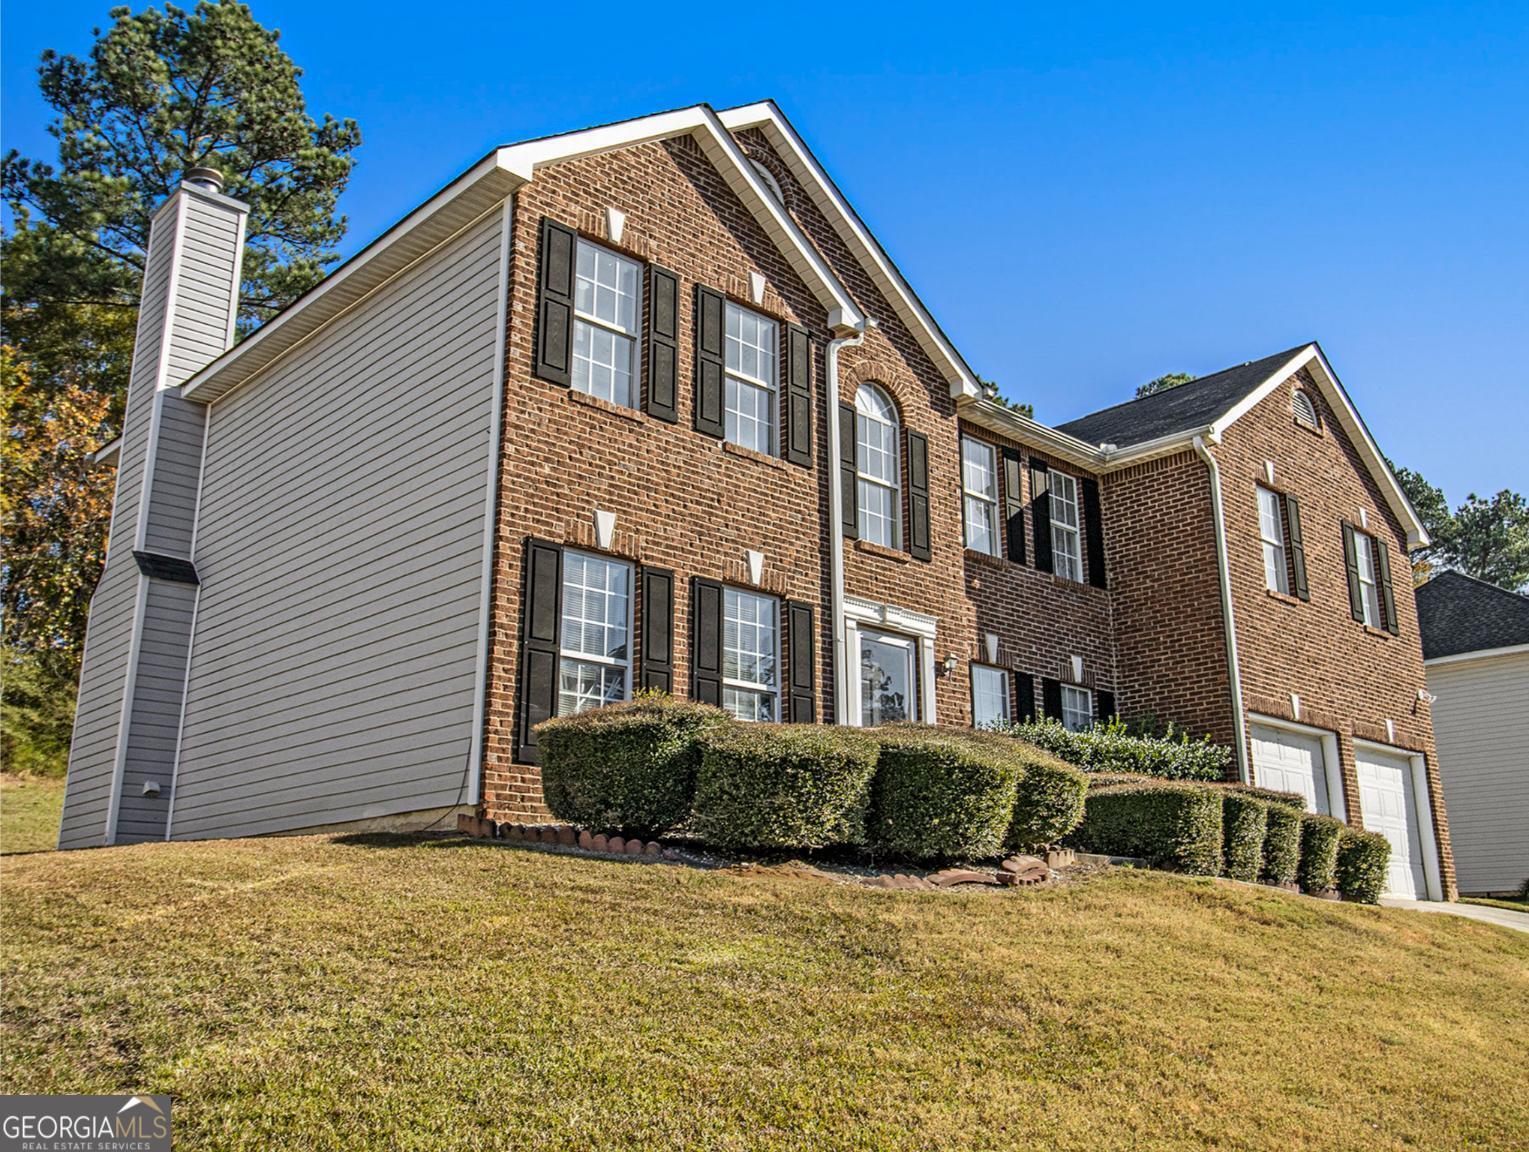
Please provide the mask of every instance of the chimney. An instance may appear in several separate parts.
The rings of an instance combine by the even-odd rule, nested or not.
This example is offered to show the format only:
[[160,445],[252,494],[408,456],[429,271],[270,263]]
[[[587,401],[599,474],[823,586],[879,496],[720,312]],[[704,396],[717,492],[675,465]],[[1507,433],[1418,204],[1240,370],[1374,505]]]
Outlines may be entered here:
[[233,343],[247,206],[222,194],[223,178],[215,168],[193,168],[152,218],[122,435],[106,565],[91,606],[59,844],[60,848],[161,839],[166,835],[192,620],[199,586],[192,553],[206,417],[206,406],[181,398],[178,387]]

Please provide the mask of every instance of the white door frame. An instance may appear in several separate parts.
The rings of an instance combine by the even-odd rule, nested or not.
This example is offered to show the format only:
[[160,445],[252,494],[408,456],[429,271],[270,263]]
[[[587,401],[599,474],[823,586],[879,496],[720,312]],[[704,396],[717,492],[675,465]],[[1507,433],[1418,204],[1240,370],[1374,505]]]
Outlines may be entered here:
[[[1357,753],[1362,749],[1367,749],[1395,758],[1408,760],[1410,766],[1414,799],[1412,816],[1416,819],[1428,900],[1444,901],[1443,887],[1436,839],[1432,819],[1431,798],[1429,794],[1425,755],[1411,750],[1355,737],[1356,763],[1357,768]],[[1359,817],[1363,824],[1363,812]]]
[[845,722],[854,726],[861,726],[859,667],[859,625],[904,635],[916,641],[920,705],[920,723],[936,724],[935,685],[935,648],[937,617],[911,610],[847,595],[844,602],[847,704]]
[[1323,750],[1324,769],[1330,813],[1338,819],[1347,822],[1347,810],[1343,786],[1343,773],[1337,734],[1332,731],[1257,713],[1249,712],[1248,717],[1248,763],[1254,786],[1262,786],[1256,777],[1256,766],[1253,755],[1251,726],[1255,724],[1287,731],[1301,735],[1320,738]]

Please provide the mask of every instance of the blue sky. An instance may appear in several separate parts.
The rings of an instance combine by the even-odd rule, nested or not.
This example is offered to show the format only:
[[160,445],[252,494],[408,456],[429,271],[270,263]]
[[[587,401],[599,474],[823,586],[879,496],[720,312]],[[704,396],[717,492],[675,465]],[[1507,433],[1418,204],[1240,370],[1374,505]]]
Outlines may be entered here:
[[[1054,423],[1129,397],[1138,383],[1167,371],[1208,372],[1318,338],[1388,455],[1427,474],[1456,503],[1470,490],[1529,489],[1529,7],[1521,3],[1274,5],[1187,4],[943,5],[935,22],[925,6],[532,5],[514,2],[473,5],[254,0],[253,9],[305,71],[310,110],[357,118],[366,140],[343,207],[353,222],[345,251],[356,250],[493,145],[704,100],[720,107],[770,96],[779,102],[976,369]],[[33,69],[43,47],[83,52],[108,3],[6,4],[3,43],[4,145],[51,157]]]

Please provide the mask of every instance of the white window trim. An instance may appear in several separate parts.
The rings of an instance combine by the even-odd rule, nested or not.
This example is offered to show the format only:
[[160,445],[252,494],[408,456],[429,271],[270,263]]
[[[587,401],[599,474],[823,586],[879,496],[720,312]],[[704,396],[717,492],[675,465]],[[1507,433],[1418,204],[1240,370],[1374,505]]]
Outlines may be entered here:
[[[1261,543],[1261,557],[1265,564],[1266,589],[1286,595],[1290,594],[1289,579],[1289,559],[1285,538],[1283,496],[1266,485],[1255,485],[1257,493],[1259,532]],[[1275,513],[1274,525],[1279,538],[1273,540],[1263,532],[1263,495],[1268,495],[1274,502]],[[1275,585],[1269,585],[1269,566],[1267,557],[1262,554],[1268,547],[1273,547],[1279,560],[1276,565],[1277,581]]]
[[[963,548],[988,555],[999,556],[1001,546],[998,513],[998,459],[996,446],[980,439],[963,435],[960,444],[961,456],[960,464],[962,501],[963,535]],[[990,465],[988,470],[992,480],[992,494],[971,490],[967,485],[965,461],[967,443],[977,446],[987,452]],[[975,500],[987,506],[990,512],[990,531],[991,547],[986,549],[976,547],[970,541],[970,523],[967,516],[967,499]]]
[[[1356,749],[1367,748],[1409,761],[1412,776],[1415,816],[1417,820],[1420,849],[1423,855],[1427,897],[1430,901],[1442,901],[1444,897],[1442,878],[1439,866],[1437,843],[1433,826],[1431,800],[1428,789],[1426,757],[1414,751],[1356,737],[1354,741]],[[1361,811],[1360,818],[1362,824],[1363,815]]]
[[[1376,565],[1377,542],[1371,534],[1355,526],[1353,533],[1355,542],[1356,566],[1360,587],[1360,603],[1364,626],[1375,628],[1384,628],[1384,610]],[[1364,546],[1361,553],[1360,544],[1361,540]],[[1373,606],[1370,597],[1371,593],[1374,597]]]
[[[780,411],[779,378],[781,373],[780,356],[780,323],[777,318],[725,299],[723,322],[724,349],[723,364],[723,420],[725,425],[727,416],[726,393],[726,379],[730,377],[737,382],[765,391],[768,396],[768,442],[765,451],[766,455],[779,455],[780,435]],[[728,309],[735,309],[771,326],[775,332],[775,345],[771,353],[774,380],[755,377],[726,366],[726,318]],[[738,447],[748,447],[739,443]]]
[[1012,720],[1012,683],[1009,670],[1001,666],[973,661],[970,666],[970,681],[973,715],[973,726],[977,727],[983,722],[978,720],[976,714],[977,689],[976,683],[979,672],[990,672],[997,673],[1001,680],[1002,715],[999,719],[1006,724]]
[[[1319,738],[1322,742],[1329,808],[1329,813],[1341,821],[1347,822],[1347,808],[1343,790],[1342,771],[1337,735],[1332,731],[1249,711],[1247,718],[1249,723]],[[1257,779],[1252,752],[1251,727],[1248,736],[1248,762],[1252,784],[1263,787]]]
[[[631,341],[631,361],[629,377],[629,394],[625,401],[611,401],[624,407],[637,408],[640,404],[642,352],[642,318],[644,314],[644,266],[638,261],[604,245],[580,237],[575,241],[575,284],[577,284],[577,248],[581,245],[606,253],[620,261],[634,266],[637,271],[634,305],[635,328],[629,332],[617,325],[579,309],[575,303],[572,309],[575,323],[582,322]],[[577,301],[577,290],[573,297]]]
[[927,614],[850,595],[844,597],[844,650],[846,654],[847,674],[846,722],[855,726],[863,726],[860,706],[859,629],[863,624],[873,630],[900,633],[916,639],[920,695],[921,723],[933,724],[937,723],[936,696],[935,649],[938,618]]
[[[558,654],[558,674],[561,678],[561,662],[565,659],[611,667],[625,668],[626,673],[623,700],[631,700],[633,693],[633,659],[634,637],[635,565],[629,561],[598,553],[577,549],[565,549],[559,583]],[[592,559],[608,564],[624,567],[627,572],[626,616],[627,658],[622,660],[600,654],[588,654],[567,649],[564,645],[561,599],[566,585],[566,559],[571,555]],[[559,699],[562,692],[559,684]],[[559,710],[556,715],[564,715]]]
[[[859,483],[864,482],[889,491],[891,495],[892,523],[891,541],[888,546],[896,549],[902,547],[903,529],[902,521],[901,480],[900,422],[895,419],[889,422],[860,411],[858,400],[860,389],[872,388],[878,391],[895,413],[896,409],[888,392],[868,382],[858,387],[855,408],[855,424],[856,522],[857,534],[863,533],[862,512]],[[890,429],[891,441],[892,483],[866,473],[862,467],[860,425],[862,420],[879,424]]]
[[[1053,469],[1050,474],[1048,486],[1048,504],[1052,534],[1053,572],[1063,578],[1082,583],[1085,579],[1081,540],[1082,517],[1077,478],[1069,474]],[[1058,505],[1063,502],[1057,493],[1061,485],[1058,481],[1063,481],[1070,486],[1072,495],[1070,501],[1077,527],[1061,523],[1057,513]],[[1057,572],[1056,556],[1065,556],[1077,574]],[[1058,532],[1069,542],[1068,547],[1058,547]]]
[[777,722],[782,718],[782,699],[781,676],[782,670],[781,603],[778,597],[753,590],[724,584],[723,601],[723,644],[724,662],[726,650],[725,636],[727,615],[726,610],[726,597],[729,592],[767,602],[771,605],[774,618],[773,623],[775,684],[773,688],[761,682],[754,682],[723,676],[721,682],[724,689],[729,688],[758,695],[773,695],[775,702],[774,716]]
[[[1094,725],[1096,717],[1095,708],[1095,696],[1092,689],[1079,685],[1064,682],[1060,684],[1061,707],[1062,715],[1058,718],[1064,727],[1071,731],[1086,731]],[[1067,704],[1069,691],[1083,695],[1086,700],[1086,708],[1087,724],[1081,728],[1068,728],[1067,719],[1068,708]]]

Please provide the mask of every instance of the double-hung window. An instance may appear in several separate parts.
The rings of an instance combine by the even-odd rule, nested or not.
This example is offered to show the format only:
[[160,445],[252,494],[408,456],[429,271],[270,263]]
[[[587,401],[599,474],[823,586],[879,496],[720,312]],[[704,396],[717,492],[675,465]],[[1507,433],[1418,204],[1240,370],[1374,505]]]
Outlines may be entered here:
[[728,442],[766,454],[774,454],[776,437],[778,330],[775,322],[728,301],[725,307],[725,438]]
[[993,555],[998,555],[997,502],[997,476],[995,450],[992,445],[974,439],[962,437],[962,475],[965,548]]
[[900,546],[899,430],[896,410],[886,393],[874,384],[865,383],[858,389],[855,402],[856,418],[857,535],[862,540],[892,548]]
[[723,707],[740,720],[771,722],[778,720],[779,708],[777,602],[775,598],[726,587],[723,599]]
[[1364,625],[1378,628],[1384,626],[1385,621],[1382,613],[1379,580],[1377,575],[1375,542],[1367,533],[1355,531],[1353,535],[1360,588],[1360,601]]
[[971,667],[973,714],[974,726],[980,728],[1007,723],[1010,717],[1009,698],[1009,680],[1007,671],[1003,669],[974,663]]
[[568,550],[563,557],[563,568],[558,715],[566,715],[627,699],[630,693],[631,567],[626,563]]
[[1062,684],[1061,689],[1062,721],[1065,728],[1070,731],[1079,732],[1089,730],[1094,724],[1093,694],[1091,690],[1070,685]]
[[1279,495],[1259,485],[1257,491],[1263,558],[1267,589],[1287,595],[1289,591],[1289,577],[1281,501]]
[[1049,501],[1054,574],[1080,583],[1083,578],[1077,481],[1072,476],[1053,470],[1050,474]]
[[574,310],[573,357],[571,380],[573,389],[628,407],[637,406],[637,356],[639,325],[641,320],[641,267],[637,262],[580,239],[577,244]]

